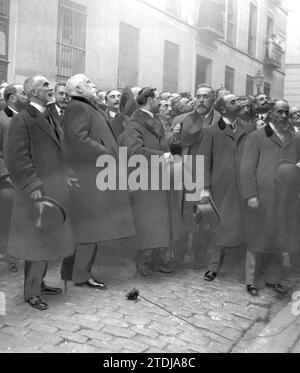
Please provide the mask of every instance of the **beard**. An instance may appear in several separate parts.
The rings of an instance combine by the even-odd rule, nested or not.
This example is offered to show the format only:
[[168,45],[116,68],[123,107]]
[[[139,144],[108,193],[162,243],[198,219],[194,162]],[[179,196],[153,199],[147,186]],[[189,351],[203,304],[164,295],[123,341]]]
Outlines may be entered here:
[[280,123],[279,121],[277,128],[279,133],[284,133],[289,131],[293,131],[293,125],[288,121],[281,121]]

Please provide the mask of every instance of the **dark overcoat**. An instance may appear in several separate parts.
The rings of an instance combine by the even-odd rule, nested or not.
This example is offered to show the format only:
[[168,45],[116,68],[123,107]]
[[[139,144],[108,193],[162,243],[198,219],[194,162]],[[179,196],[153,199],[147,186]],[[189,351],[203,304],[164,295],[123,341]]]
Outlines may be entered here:
[[[241,174],[242,194],[247,211],[246,218],[246,228],[247,246],[250,251],[262,253],[291,252],[296,252],[300,249],[299,233],[300,215],[299,217],[300,209],[299,200],[279,185],[275,177],[275,170],[277,164],[282,158],[297,163],[300,159],[300,137],[293,133],[288,133],[283,143],[274,132],[269,124],[265,127],[253,133],[248,137],[241,165]],[[247,200],[253,197],[258,197],[259,201],[259,205],[258,209],[253,209],[247,206]]]
[[[11,178],[16,189],[16,195],[13,207],[11,226],[8,247],[8,255],[22,259],[34,261],[53,261],[60,260],[73,254],[75,245],[70,223],[69,206],[69,192],[67,180],[67,173],[66,154],[63,145],[63,132],[58,133],[59,139],[55,133],[53,125],[32,105],[28,105],[22,112],[13,118],[9,129],[7,149],[7,164]],[[53,229],[42,229],[36,228],[33,222],[29,219],[28,215],[32,205],[32,200],[28,197],[35,189],[40,189],[43,195],[57,200],[65,209],[67,217],[65,224]]]
[[5,109],[0,111],[0,178],[9,176],[9,173],[6,166],[7,150],[8,132],[10,124],[11,121],[14,115],[15,115],[13,111],[7,107]]
[[59,115],[57,111],[55,103],[50,103],[52,104],[47,105],[47,110],[51,116],[52,119],[55,123],[58,127],[58,125],[61,126],[62,122],[62,120],[63,116],[59,116]]
[[245,241],[243,227],[243,213],[242,206],[241,189],[239,173],[241,160],[247,137],[256,128],[253,126],[245,126],[240,122],[237,123],[237,130],[235,135],[229,125],[226,125],[221,117],[218,122],[209,127],[204,128],[203,135],[200,147],[200,153],[204,155],[204,178],[205,188],[210,190],[213,199],[220,215],[220,222],[216,228],[210,232],[210,242],[212,245],[226,247],[236,247],[242,245]]
[[[120,146],[128,146],[128,155],[143,155],[148,161],[146,173],[148,174],[148,190],[143,190],[131,191],[130,196],[131,204],[133,212],[137,238],[137,249],[150,249],[164,247],[170,247],[173,241],[180,239],[183,234],[183,230],[179,207],[179,200],[176,190],[163,190],[159,187],[158,190],[150,190],[151,178],[151,156],[156,155],[160,156],[169,151],[165,135],[163,126],[158,117],[153,118],[139,108],[132,116],[127,126],[120,139]],[[129,168],[129,174],[133,170]],[[166,172],[163,167],[162,172]]]
[[83,98],[73,97],[69,105],[64,114],[63,125],[70,166],[75,173],[79,180],[80,188],[73,188],[71,195],[71,212],[72,222],[77,242],[80,243],[93,243],[99,241],[105,241],[131,237],[135,234],[128,192],[127,190],[121,191],[118,190],[118,182],[116,181],[116,190],[100,190],[96,183],[97,177],[106,167],[96,167],[98,156],[110,155],[116,164],[116,170],[118,170],[118,147],[116,138],[108,122],[106,122],[103,116],[96,107]]
[[[193,170],[192,168],[193,179],[196,174],[196,158],[198,155],[202,155],[200,147],[201,142],[203,134],[203,129],[211,126],[215,123],[220,119],[220,115],[216,110],[212,110],[206,118],[195,112],[190,113],[185,116],[182,123],[182,129],[180,139],[181,144],[182,148],[182,154],[183,160],[186,155],[191,156],[193,161]],[[193,203],[186,201],[186,192],[184,191],[183,193],[179,193],[180,202],[182,213],[183,218],[183,222],[186,233],[192,232],[196,230],[196,226],[193,217],[193,209],[194,205],[200,201],[200,194],[198,200]]]

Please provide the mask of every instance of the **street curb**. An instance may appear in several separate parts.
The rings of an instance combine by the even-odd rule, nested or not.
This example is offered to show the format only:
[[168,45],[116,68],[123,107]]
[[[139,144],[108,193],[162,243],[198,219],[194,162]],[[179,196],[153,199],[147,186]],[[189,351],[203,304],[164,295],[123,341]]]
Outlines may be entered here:
[[[269,323],[258,336],[258,337],[254,339],[250,346],[243,351],[245,353],[287,353],[291,351],[300,338],[300,306],[296,307],[296,301],[290,303],[280,312]],[[296,309],[297,307],[297,312],[292,312]],[[299,299],[297,302],[300,303]]]

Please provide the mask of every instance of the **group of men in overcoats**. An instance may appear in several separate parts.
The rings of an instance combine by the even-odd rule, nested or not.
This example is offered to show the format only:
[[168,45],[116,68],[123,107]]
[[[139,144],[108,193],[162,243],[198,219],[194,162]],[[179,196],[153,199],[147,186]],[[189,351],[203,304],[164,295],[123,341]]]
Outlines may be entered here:
[[[40,310],[48,309],[48,305],[42,297],[43,294],[59,294],[63,290],[47,286],[44,281],[49,261],[63,261],[61,278],[74,280],[75,285],[105,290],[106,285],[92,277],[91,270],[102,242],[129,239],[137,249],[137,271],[148,279],[155,272],[170,273],[183,262],[188,237],[198,237],[198,247],[195,252],[198,263],[200,249],[209,246],[210,256],[205,281],[214,281],[221,267],[227,249],[247,248],[246,273],[247,292],[254,296],[258,295],[257,274],[263,253],[268,254],[266,283],[279,292],[287,291],[281,284],[282,252],[299,251],[299,234],[296,226],[299,221],[299,199],[284,190],[276,181],[276,163],[284,159],[297,164],[300,159],[300,139],[290,128],[288,103],[283,100],[271,103],[268,98],[258,97],[259,116],[253,121],[244,121],[240,115],[241,104],[236,96],[227,92],[217,97],[213,88],[204,84],[197,88],[194,110],[181,116],[172,133],[166,136],[164,125],[159,116],[160,100],[156,88],[146,87],[140,90],[130,110],[110,118],[97,106],[95,85],[82,73],[69,78],[66,86],[60,85],[55,88],[56,103],[47,107],[51,93],[49,81],[43,76],[28,77],[23,85],[28,101],[23,111],[14,116],[9,126],[6,155],[6,165],[15,191],[7,255],[25,260],[24,298],[31,306]],[[187,190],[176,191],[173,184],[167,191],[163,189],[159,179],[159,189],[151,190],[153,173],[151,158],[158,155],[161,161],[157,167],[160,175],[168,169],[174,171],[174,158],[179,149],[181,155],[204,155],[204,188],[192,204],[187,198]],[[141,155],[148,161],[144,170],[148,176],[148,188],[122,190],[113,188],[99,189],[96,181],[98,175],[106,166],[97,160],[102,156],[108,156],[115,160],[118,171],[123,167],[119,159],[120,147],[126,147],[128,158]],[[196,232],[194,217],[195,205],[205,201],[214,201],[219,218],[219,225],[210,229]],[[43,227],[42,218],[50,210],[63,210],[63,223]],[[171,263],[166,263],[166,253],[171,250]],[[196,174],[194,161],[192,175]],[[66,269],[71,271],[70,276],[65,273]],[[67,94],[72,98],[68,103]],[[257,130],[258,120],[261,128]]]
[[[176,131],[181,131],[180,139],[183,153],[204,155],[204,189],[201,198],[212,198],[220,214],[220,223],[208,232],[193,232],[194,238],[201,234],[202,238],[195,245],[195,260],[200,247],[209,247],[208,269],[203,278],[207,281],[214,281],[222,265],[226,249],[247,249],[245,272],[246,289],[249,294],[256,297],[259,293],[258,289],[259,271],[265,258],[266,276],[266,284],[281,294],[288,290],[281,284],[283,263],[282,253],[299,253],[300,246],[299,231],[300,212],[299,199],[296,195],[285,190],[276,178],[278,164],[282,160],[299,165],[300,155],[299,151],[300,137],[294,132],[289,119],[289,104],[283,100],[273,101],[264,94],[258,95],[255,102],[256,116],[251,113],[249,102],[243,104],[249,104],[243,119],[241,112],[241,100],[228,92],[215,99],[215,93],[212,87],[204,85],[197,88],[195,110],[184,117],[179,128],[174,128],[175,136],[169,140],[172,144],[178,138]],[[182,214],[186,233],[190,233],[193,226],[190,212]],[[190,210],[190,205],[183,200],[183,212]]]
[[[9,131],[7,150],[7,165],[15,190],[15,194],[7,254],[25,260],[24,298],[31,306],[40,310],[48,309],[48,305],[42,298],[43,294],[60,294],[62,289],[48,287],[44,281],[48,261],[61,261],[67,258],[73,257],[72,277],[77,285],[101,289],[106,288],[104,284],[92,278],[91,269],[99,243],[103,241],[130,237],[134,235],[134,229],[129,202],[128,192],[112,191],[101,192],[96,188],[97,158],[102,154],[109,154],[117,158],[118,152],[117,140],[109,124],[94,105],[95,86],[84,74],[77,74],[69,80],[66,88],[72,99],[64,113],[63,121],[61,125],[46,108],[51,90],[49,82],[44,76],[34,76],[25,80],[24,89],[29,101],[24,110],[12,120]],[[63,224],[48,226],[39,225],[39,221],[33,218],[31,213],[34,209],[41,209],[40,218],[47,207],[40,203],[44,197],[50,198],[63,208],[65,217]],[[70,194],[70,185],[75,191]],[[77,178],[74,183],[74,172]]]

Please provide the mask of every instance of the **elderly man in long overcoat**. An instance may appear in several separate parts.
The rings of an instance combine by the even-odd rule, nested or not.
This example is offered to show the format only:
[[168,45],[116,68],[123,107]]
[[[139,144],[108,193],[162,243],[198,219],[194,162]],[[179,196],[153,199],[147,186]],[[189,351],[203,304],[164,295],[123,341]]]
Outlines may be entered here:
[[[24,84],[25,91],[31,103],[22,111],[12,119],[9,131],[7,149],[7,164],[16,192],[13,208],[8,247],[8,255],[25,260],[25,274],[24,293],[25,299],[31,306],[40,310],[48,309],[47,303],[41,299],[41,294],[58,294],[62,290],[58,288],[51,288],[45,285],[43,279],[46,273],[47,261],[57,261],[69,256],[74,252],[74,245],[69,216],[69,193],[67,175],[66,155],[63,144],[63,134],[51,119],[44,116],[49,96],[50,89],[48,80],[41,76],[27,78]],[[38,228],[34,220],[30,219],[33,201],[43,196],[49,197],[60,203],[66,214],[66,222],[54,228],[45,229]]]
[[282,253],[287,252],[293,253],[299,251],[299,227],[300,215],[299,200],[283,189],[276,180],[276,164],[283,159],[296,163],[300,160],[300,139],[292,130],[289,121],[289,103],[284,100],[278,100],[269,112],[270,122],[263,128],[251,134],[247,140],[241,165],[241,175],[242,195],[247,207],[246,228],[247,246],[246,271],[246,280],[247,290],[251,295],[258,296],[258,291],[256,274],[265,255],[266,259],[266,284],[272,286],[278,293],[285,293],[287,289],[281,285],[282,261]]
[[123,134],[121,145],[128,146],[128,156],[141,155],[147,160],[147,166],[144,168],[145,174],[148,178],[147,183],[148,190],[135,190],[130,193],[137,238],[137,268],[138,272],[147,277],[151,277],[154,272],[159,271],[163,273],[168,273],[172,271],[172,267],[165,265],[165,255],[168,248],[172,248],[174,241],[179,239],[182,235],[182,227],[179,206],[179,200],[176,190],[162,190],[162,178],[159,178],[159,188],[152,190],[151,185],[153,178],[151,171],[155,171],[154,166],[151,170],[151,162],[152,156],[159,156],[163,157],[162,173],[166,171],[165,167],[168,161],[172,158],[167,143],[163,125],[158,116],[159,104],[159,98],[158,93],[155,89],[148,87],[144,87],[140,92],[137,98],[137,103],[142,106],[132,116]]
[[[116,166],[118,170],[118,162],[119,150],[116,137],[111,127],[97,107],[93,103],[95,99],[95,85],[84,74],[77,74],[70,78],[67,84],[67,90],[72,99],[64,114],[63,125],[68,154],[69,163],[78,180],[71,193],[71,218],[77,244],[73,272],[73,279],[78,286],[86,286],[97,289],[105,289],[106,285],[92,278],[91,271],[97,252],[97,243],[131,237],[135,234],[128,192],[127,190],[122,191],[118,189],[118,180],[113,180],[117,185],[105,189],[103,183],[99,180],[98,175],[104,168],[105,159],[102,163],[99,157],[109,156],[116,162]],[[97,166],[98,160],[103,166]]]
[[208,266],[208,270],[204,277],[206,281],[210,281],[214,280],[222,264],[224,257],[225,249],[242,247],[245,244],[243,226],[243,213],[242,209],[239,173],[241,159],[244,147],[247,137],[251,131],[255,130],[256,127],[248,125],[246,127],[238,117],[240,106],[236,96],[228,94],[219,98],[216,102],[216,109],[221,115],[220,120],[209,127],[204,128],[203,132],[203,136],[200,147],[200,154],[203,154],[205,158],[205,166],[204,181],[206,190],[210,192],[220,214],[220,222],[216,228],[210,232],[210,260]]
[[[180,123],[176,124],[173,137],[169,142],[171,150],[179,145],[182,149],[182,156],[191,156],[193,160],[193,176],[195,173],[195,168],[196,164],[195,160],[197,155],[201,155],[199,148],[201,141],[204,127],[209,127],[220,119],[220,114],[214,109],[215,95],[215,90],[210,86],[206,84],[202,84],[197,87],[194,109],[191,113],[185,114]],[[206,251],[208,240],[208,232],[204,230],[197,232],[193,217],[193,203],[187,202],[185,191],[179,194],[182,212],[185,235],[181,242],[176,245],[176,262],[179,267],[183,263],[184,257],[188,242],[188,238],[193,241],[194,255],[194,262],[195,268],[201,267],[201,254]]]

